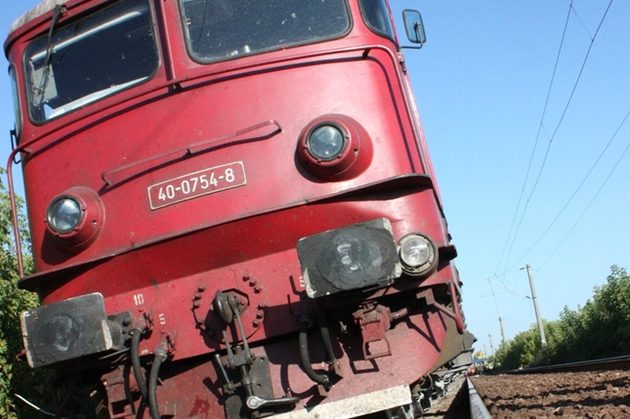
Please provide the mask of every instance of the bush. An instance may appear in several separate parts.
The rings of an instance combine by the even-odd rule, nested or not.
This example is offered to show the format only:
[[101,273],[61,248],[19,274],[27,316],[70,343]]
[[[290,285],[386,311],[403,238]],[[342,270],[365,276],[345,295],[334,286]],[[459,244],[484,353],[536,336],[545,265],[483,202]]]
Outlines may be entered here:
[[497,362],[501,363],[503,369],[515,369],[521,367],[562,363],[595,359],[627,354],[630,346],[630,278],[626,270],[617,266],[612,266],[606,284],[600,287],[595,287],[592,301],[588,300],[584,306],[574,311],[565,307],[561,313],[558,321],[544,322],[544,326],[547,343],[545,347],[541,347],[537,326],[533,325],[529,330],[519,334],[511,341],[501,346],[496,355]]

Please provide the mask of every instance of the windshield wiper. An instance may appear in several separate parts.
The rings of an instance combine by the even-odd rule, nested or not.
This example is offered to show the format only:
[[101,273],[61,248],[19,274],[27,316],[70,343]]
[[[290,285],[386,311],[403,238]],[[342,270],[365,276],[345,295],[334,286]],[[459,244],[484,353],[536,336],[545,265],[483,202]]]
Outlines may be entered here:
[[39,95],[39,102],[38,107],[42,106],[44,102],[46,89],[49,82],[51,62],[53,50],[52,36],[53,36],[55,30],[60,17],[65,11],[65,6],[56,5],[54,9],[51,24],[48,35],[46,53],[44,61],[44,67],[40,86],[35,90]]

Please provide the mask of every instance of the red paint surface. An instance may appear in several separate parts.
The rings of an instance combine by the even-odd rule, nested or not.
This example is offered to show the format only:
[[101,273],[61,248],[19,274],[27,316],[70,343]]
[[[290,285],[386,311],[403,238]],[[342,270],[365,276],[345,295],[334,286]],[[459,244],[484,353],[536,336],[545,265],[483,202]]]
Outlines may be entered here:
[[[301,398],[300,407],[314,402],[315,386],[299,367],[296,315],[313,312],[313,303],[305,297],[295,245],[299,238],[384,216],[391,221],[396,241],[412,231],[429,235],[441,249],[450,245],[426,146],[394,43],[371,32],[363,25],[357,3],[350,1],[354,24],[351,32],[341,39],[208,65],[195,64],[186,54],[176,2],[156,2],[161,36],[162,65],[152,80],[40,126],[25,121],[21,143],[29,143],[30,154],[22,159],[36,270],[21,286],[38,291],[45,304],[92,292],[102,292],[108,313],[131,312],[136,322],[149,317],[154,327],[140,344],[140,354],[151,354],[167,336],[175,346],[157,395],[166,412],[176,412],[176,417],[222,418],[222,380],[209,357],[223,345],[200,326],[199,320],[211,315],[211,300],[217,291],[231,291],[241,295],[246,306],[242,316],[247,338],[257,354],[269,357],[274,394],[279,397],[288,389]],[[449,324],[434,308],[419,305],[413,315],[394,322],[386,333],[393,355],[364,362],[361,339],[333,332],[335,350],[346,376],[335,384],[325,402],[417,381],[435,365]],[[349,116],[366,133],[356,159],[362,170],[352,170],[331,179],[321,179],[304,169],[296,155],[301,132],[316,118],[333,114]],[[105,209],[104,223],[97,238],[81,249],[66,248],[51,237],[43,221],[50,199],[77,185],[97,191]],[[165,206],[150,205],[150,198],[159,200],[159,185],[178,187],[193,174],[242,161],[243,185],[185,199],[168,199]],[[370,295],[402,306],[416,288],[431,286],[443,291],[447,283],[459,281],[453,265],[446,258],[435,273],[420,279],[403,276],[393,286]],[[45,32],[50,13],[11,34],[5,45],[8,56],[22,78],[21,53],[29,39]],[[225,139],[271,120],[280,128],[261,138],[244,134],[234,144]],[[332,300],[333,311],[355,312],[361,299]],[[67,5],[71,15],[102,1],[69,1]],[[322,348],[311,338],[313,364],[323,361]],[[204,144],[187,155],[176,154],[192,144]]]

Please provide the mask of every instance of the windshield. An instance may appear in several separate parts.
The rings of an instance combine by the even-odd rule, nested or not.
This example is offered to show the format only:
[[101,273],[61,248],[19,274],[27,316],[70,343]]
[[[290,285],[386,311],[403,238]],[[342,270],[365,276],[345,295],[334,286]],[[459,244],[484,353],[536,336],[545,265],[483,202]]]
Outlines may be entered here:
[[345,0],[278,0],[272,1],[250,0],[181,0],[189,51],[194,59],[203,62],[218,61],[287,47],[312,43],[343,36],[350,28],[350,21]]
[[385,0],[360,0],[359,2],[364,20],[370,29],[393,40],[395,39],[394,30],[390,18],[388,9]]
[[53,28],[53,37],[44,36],[31,43],[26,49],[25,60],[31,115],[35,122],[43,122],[61,115],[147,79],[156,71],[159,61],[151,15],[147,0],[124,0],[110,7],[76,22],[59,28]]

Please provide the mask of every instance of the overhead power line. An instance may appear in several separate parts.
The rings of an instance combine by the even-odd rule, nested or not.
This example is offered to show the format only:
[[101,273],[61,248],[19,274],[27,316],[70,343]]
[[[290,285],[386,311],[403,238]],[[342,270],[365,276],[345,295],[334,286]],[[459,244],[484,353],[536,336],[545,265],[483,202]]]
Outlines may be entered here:
[[612,175],[627,152],[630,148],[630,141],[617,161],[593,197],[580,216],[573,225],[569,231],[560,243],[543,263],[539,269],[543,267],[553,256],[559,249],[564,243],[569,236],[581,220],[595,200],[609,179]]
[[[582,75],[595,40],[609,11],[612,4],[613,0],[610,1],[595,32],[591,39],[589,46],[584,58],[579,72],[560,118],[548,142],[541,166],[531,191],[525,201],[525,205],[519,221],[515,229],[514,226],[520,207],[529,175],[532,162],[541,131],[544,127],[544,120],[555,75],[570,16],[572,11],[575,13],[573,6],[573,2],[571,2],[557,57],[544,108],[534,146],[521,192],[515,213],[505,245],[495,271],[496,274],[500,265],[507,247],[508,249],[505,265],[507,271],[512,250],[517,238],[519,230],[522,224],[528,208],[531,199],[536,189],[544,170],[551,146],[568,110]],[[510,242],[511,231],[514,230],[514,234]]]
[[[493,280],[490,278],[486,278],[490,285],[490,287],[494,296],[494,292],[492,288],[492,283],[494,283],[504,288],[509,292],[515,295],[523,297],[531,300],[530,296],[515,290],[507,286],[503,283]],[[497,309],[497,314],[499,314],[498,311],[498,306]],[[495,307],[496,305],[496,299],[495,301]]]
[[[602,151],[587,173],[569,199],[565,204],[560,211],[537,240],[533,244],[509,269],[512,269],[520,263],[538,244],[561,216],[590,176],[615,138],[630,116],[630,110],[625,116],[620,124]],[[613,168],[613,171],[618,166],[619,159]],[[605,183],[613,172],[611,171],[604,182]],[[627,146],[622,154],[622,158],[628,148]]]
[[[556,73],[566,33],[571,12],[573,0],[571,3],[567,15],[562,35],[555,62],[553,71],[541,117],[541,122],[539,126],[532,151],[530,157],[518,202],[506,240],[494,273],[496,275],[506,250],[507,250],[512,232],[514,228],[521,204],[523,198],[525,194],[525,189],[528,179],[541,131],[543,127],[542,120],[543,122],[545,116],[555,78]],[[509,255],[507,259],[509,262]],[[515,238],[517,234],[515,233]]]

